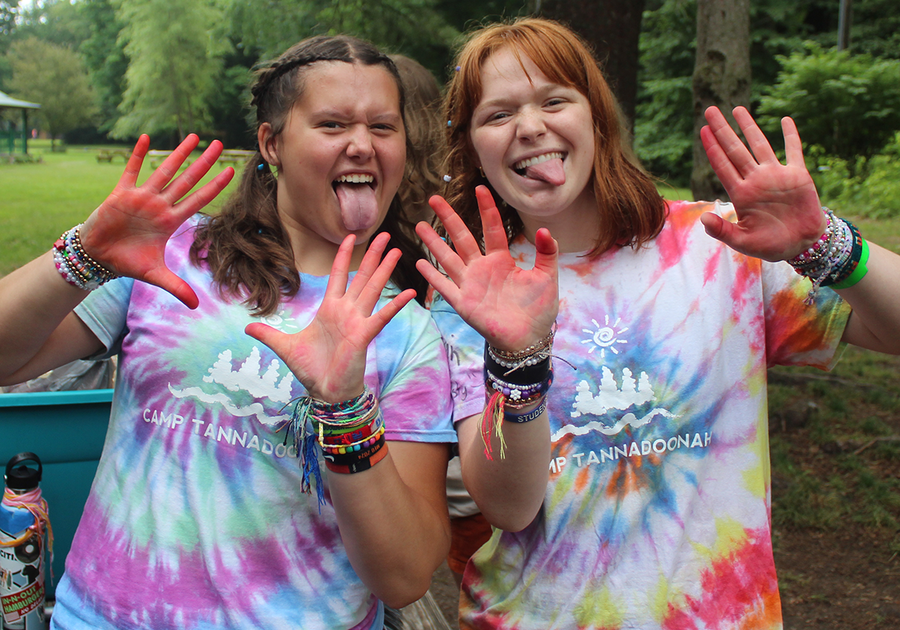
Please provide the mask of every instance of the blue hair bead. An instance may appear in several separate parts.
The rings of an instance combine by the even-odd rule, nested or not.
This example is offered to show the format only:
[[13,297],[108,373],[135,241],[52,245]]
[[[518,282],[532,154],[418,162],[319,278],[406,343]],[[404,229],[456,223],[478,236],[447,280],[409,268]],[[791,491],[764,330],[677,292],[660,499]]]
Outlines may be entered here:
[[265,162],[258,164],[257,169],[259,171],[263,171],[266,165],[266,163]]

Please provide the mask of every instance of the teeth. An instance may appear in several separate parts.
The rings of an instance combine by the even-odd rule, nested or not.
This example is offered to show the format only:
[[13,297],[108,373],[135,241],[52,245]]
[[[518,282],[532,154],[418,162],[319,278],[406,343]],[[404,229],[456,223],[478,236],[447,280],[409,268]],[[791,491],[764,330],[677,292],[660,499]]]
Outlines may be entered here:
[[560,152],[553,152],[526,159],[519,162],[515,163],[513,168],[516,170],[522,170],[528,167],[553,159],[562,159],[564,155]]
[[374,178],[372,175],[364,174],[352,174],[348,175],[344,175],[339,177],[336,181],[340,183],[367,184],[374,182]]

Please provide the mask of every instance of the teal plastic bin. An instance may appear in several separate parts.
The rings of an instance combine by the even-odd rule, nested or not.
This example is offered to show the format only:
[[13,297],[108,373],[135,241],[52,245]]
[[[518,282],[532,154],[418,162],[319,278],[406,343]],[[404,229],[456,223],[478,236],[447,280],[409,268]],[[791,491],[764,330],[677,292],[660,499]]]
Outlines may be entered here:
[[55,597],[55,583],[63,574],[65,558],[68,553],[97,469],[107,430],[113,393],[112,389],[91,390],[0,394],[0,464],[4,467],[11,457],[20,452],[29,451],[39,455],[43,466],[42,495],[47,501],[54,534],[54,560],[52,564],[55,581],[51,582],[49,573],[46,580],[48,600]]

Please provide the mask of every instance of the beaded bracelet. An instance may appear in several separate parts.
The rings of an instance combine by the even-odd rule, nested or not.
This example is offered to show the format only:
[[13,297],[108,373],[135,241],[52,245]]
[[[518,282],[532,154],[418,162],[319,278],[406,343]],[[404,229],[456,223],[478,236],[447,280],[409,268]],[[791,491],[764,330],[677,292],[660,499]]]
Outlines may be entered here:
[[61,235],[54,244],[53,251],[53,259],[57,269],[67,283],[86,291],[91,291],[118,277],[113,271],[105,267],[96,261],[84,250],[80,237],[80,230],[84,224],[79,224]]
[[[553,375],[551,360],[551,351],[554,331],[547,336],[523,351],[513,352],[499,350],[486,343],[484,357],[484,374],[487,400],[480,427],[486,457],[492,461],[491,433],[499,437],[500,459],[504,459],[506,446],[501,422],[508,420],[519,424],[538,418],[546,407],[546,395],[552,383]],[[539,411],[533,410],[522,414],[505,411],[508,409],[522,409],[537,403]]]
[[319,506],[325,505],[323,484],[318,462],[317,444],[321,450],[326,467],[333,472],[351,474],[367,470],[383,459],[387,453],[387,446],[384,436],[385,429],[383,417],[377,398],[367,386],[359,396],[339,403],[329,403],[307,396],[297,399],[288,427],[288,434],[292,435],[299,454],[302,473],[301,491],[311,493],[311,478],[315,479]]
[[807,305],[813,303],[819,287],[823,286],[842,289],[852,286],[861,280],[867,273],[868,245],[854,224],[844,219],[836,217],[830,209],[823,207],[826,218],[826,229],[822,236],[809,248],[794,258],[787,261],[797,273],[812,280],[812,285],[804,301]]

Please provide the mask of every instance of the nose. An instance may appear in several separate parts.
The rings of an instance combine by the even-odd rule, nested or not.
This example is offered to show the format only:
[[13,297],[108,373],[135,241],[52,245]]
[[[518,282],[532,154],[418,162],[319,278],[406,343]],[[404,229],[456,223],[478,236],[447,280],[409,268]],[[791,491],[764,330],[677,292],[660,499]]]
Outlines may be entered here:
[[352,158],[366,160],[374,155],[374,148],[370,131],[366,125],[355,125],[351,131],[349,138],[347,149],[347,155]]
[[530,142],[536,140],[546,132],[546,126],[543,117],[543,112],[538,108],[526,108],[520,112],[517,123],[517,138],[521,140]]

